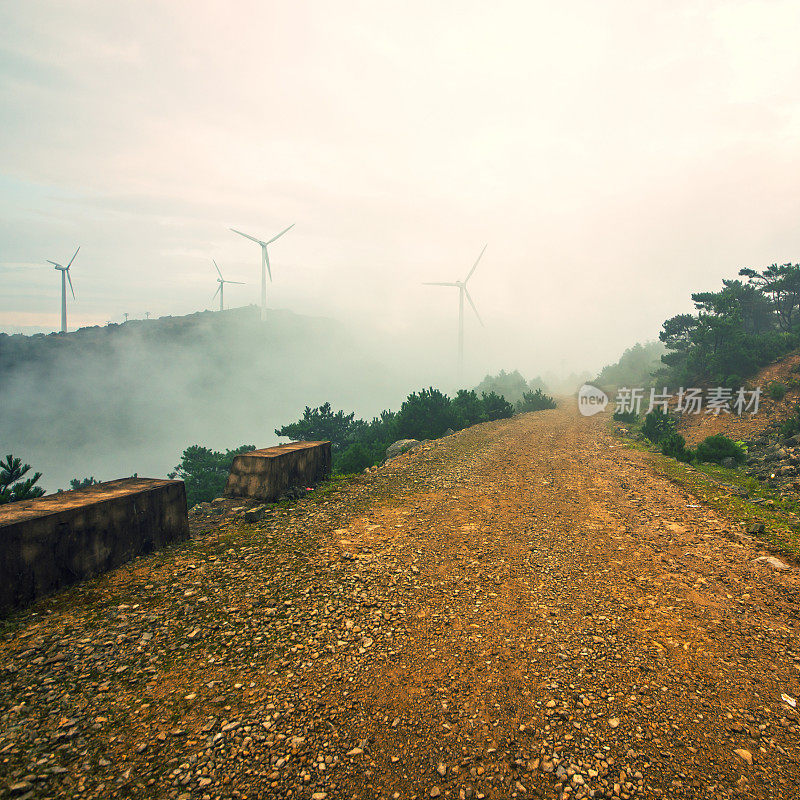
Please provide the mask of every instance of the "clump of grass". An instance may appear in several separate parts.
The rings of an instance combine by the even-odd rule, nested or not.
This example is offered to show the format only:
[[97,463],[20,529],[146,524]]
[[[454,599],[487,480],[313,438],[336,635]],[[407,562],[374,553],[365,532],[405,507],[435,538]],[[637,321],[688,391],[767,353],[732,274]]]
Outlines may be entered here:
[[767,390],[770,398],[776,401],[780,401],[784,399],[787,389],[784,383],[777,381],[773,381],[768,386]]

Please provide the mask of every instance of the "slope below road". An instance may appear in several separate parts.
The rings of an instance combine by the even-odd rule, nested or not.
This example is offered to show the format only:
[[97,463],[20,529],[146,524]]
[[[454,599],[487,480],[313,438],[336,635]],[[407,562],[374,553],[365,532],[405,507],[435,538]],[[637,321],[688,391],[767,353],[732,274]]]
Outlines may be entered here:
[[763,552],[730,534],[730,525],[658,473],[648,454],[627,449],[609,433],[606,421],[559,409],[477,426],[409,453],[366,476],[315,493],[291,509],[278,508],[258,525],[244,525],[225,512],[195,521],[193,541],[133,563],[12,618],[0,641],[0,773],[16,797],[302,798],[711,797],[794,798],[800,791],[797,711],[780,698],[800,695],[799,584],[797,570],[776,571],[753,560]]

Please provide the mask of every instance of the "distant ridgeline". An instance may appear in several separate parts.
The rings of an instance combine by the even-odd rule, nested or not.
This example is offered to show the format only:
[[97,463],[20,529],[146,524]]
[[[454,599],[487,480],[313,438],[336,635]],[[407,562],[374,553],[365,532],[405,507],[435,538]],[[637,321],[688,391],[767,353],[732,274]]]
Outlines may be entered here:
[[385,377],[384,364],[369,357],[335,321],[273,310],[262,324],[256,306],[86,328],[68,334],[0,335],[0,442],[5,452],[17,453],[44,473],[47,491],[65,487],[75,475],[90,474],[108,479],[135,474],[163,477],[189,442],[199,441],[218,447],[229,442],[258,440],[262,446],[274,438],[273,426],[322,394],[356,407],[373,398],[379,408],[398,392]]

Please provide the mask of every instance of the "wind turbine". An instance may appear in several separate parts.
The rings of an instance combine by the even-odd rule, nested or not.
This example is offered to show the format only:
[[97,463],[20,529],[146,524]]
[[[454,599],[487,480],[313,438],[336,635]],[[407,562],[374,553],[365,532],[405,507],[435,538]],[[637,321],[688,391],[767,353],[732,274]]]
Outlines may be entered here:
[[463,281],[447,282],[425,282],[424,285],[445,286],[457,287],[459,291],[458,354],[458,376],[461,380],[463,369],[464,322],[464,298],[466,297],[481,325],[485,327],[474,303],[466,287],[467,283],[474,272],[488,245],[485,245],[466,277]]
[[61,271],[61,281],[62,285],[61,300],[61,332],[66,334],[67,330],[66,295],[66,282],[68,279],[73,298],[75,300],[75,295],[69,272],[70,267],[78,253],[80,245],[66,267],[51,260],[46,260],[53,265],[55,269]]
[[232,228],[230,230],[248,239],[257,243],[261,246],[262,254],[262,276],[261,299],[261,319],[266,321],[266,284],[267,272],[269,272],[270,282],[272,279],[268,256],[267,247],[291,229],[294,225],[294,223],[266,242]]
[[224,284],[227,283],[239,284],[243,285],[244,282],[232,281],[224,279],[215,260],[213,258],[212,260],[219,276],[217,280],[219,284],[217,291],[212,297],[212,301],[218,293],[220,296],[220,311],[224,310],[223,298],[224,296]]

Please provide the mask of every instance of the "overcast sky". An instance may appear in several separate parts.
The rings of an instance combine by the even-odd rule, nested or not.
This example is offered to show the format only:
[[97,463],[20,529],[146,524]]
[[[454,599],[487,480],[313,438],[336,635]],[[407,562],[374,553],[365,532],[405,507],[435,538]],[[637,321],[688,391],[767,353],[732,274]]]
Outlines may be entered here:
[[690,309],[689,293],[714,288],[742,267],[800,260],[800,3],[625,0],[542,2],[158,2],[0,2],[0,331],[59,327],[60,278],[44,260],[64,261],[81,245],[72,273],[78,300],[69,306],[70,327],[145,315],[182,314],[209,307],[216,287],[212,256],[228,278],[248,282],[225,291],[231,305],[258,301],[259,248],[227,231],[230,225],[266,239],[293,222],[297,226],[271,248],[274,278],[268,304],[412,336],[455,329],[456,291],[420,286],[421,281],[463,278],[485,242],[489,247],[469,286],[487,327],[468,321],[468,345],[508,369],[598,368],[636,341],[655,338],[665,317]]

